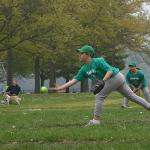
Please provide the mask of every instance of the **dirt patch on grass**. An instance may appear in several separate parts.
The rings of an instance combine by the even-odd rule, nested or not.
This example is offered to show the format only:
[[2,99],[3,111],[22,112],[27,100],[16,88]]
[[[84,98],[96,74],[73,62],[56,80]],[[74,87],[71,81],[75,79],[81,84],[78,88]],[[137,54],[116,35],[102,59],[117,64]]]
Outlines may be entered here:
[[5,143],[0,143],[0,146],[3,147],[13,147],[21,145],[29,145],[36,144],[34,145],[38,144],[38,145],[40,144],[52,146],[69,145],[86,144],[94,145],[97,144],[149,144],[150,142],[148,139],[136,140],[138,139],[125,139],[115,140],[111,138],[110,139],[94,140],[90,139],[92,140],[66,140],[50,141],[45,141],[39,140],[41,141],[35,141],[32,139],[29,141],[21,141],[23,142],[17,141],[12,141]]

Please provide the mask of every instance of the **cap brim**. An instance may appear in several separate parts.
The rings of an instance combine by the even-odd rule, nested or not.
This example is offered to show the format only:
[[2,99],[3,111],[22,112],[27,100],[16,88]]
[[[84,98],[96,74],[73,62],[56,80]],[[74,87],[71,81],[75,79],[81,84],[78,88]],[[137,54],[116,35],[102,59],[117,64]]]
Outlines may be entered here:
[[80,49],[75,50],[80,53],[84,52]]
[[128,67],[137,67],[134,65],[128,65]]

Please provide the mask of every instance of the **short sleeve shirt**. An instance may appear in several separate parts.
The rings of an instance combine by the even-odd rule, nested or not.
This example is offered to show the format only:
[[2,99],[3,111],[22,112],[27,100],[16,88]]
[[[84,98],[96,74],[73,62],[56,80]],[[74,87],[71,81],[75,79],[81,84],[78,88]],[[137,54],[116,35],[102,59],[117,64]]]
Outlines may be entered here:
[[127,83],[130,85],[131,84],[135,86],[136,87],[138,87],[142,82],[142,86],[143,88],[148,86],[148,82],[144,74],[141,70],[137,70],[137,72],[136,73],[132,73],[131,71],[128,72],[126,76]]
[[105,75],[108,71],[112,71],[112,75],[111,77],[115,76],[119,71],[119,69],[114,67],[113,67],[106,62],[104,58],[92,58],[92,60],[90,64],[84,64],[80,69],[77,74],[74,78],[79,81],[84,80],[86,78],[88,78],[94,80],[98,80],[103,79]]

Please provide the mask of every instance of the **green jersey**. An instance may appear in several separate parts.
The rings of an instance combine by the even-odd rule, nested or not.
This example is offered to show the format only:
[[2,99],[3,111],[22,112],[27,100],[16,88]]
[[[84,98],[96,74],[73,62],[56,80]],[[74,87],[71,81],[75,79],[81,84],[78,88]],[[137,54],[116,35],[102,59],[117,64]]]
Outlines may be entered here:
[[133,73],[130,71],[127,73],[126,78],[128,84],[131,85],[131,84],[137,88],[140,84],[141,82],[142,84],[142,88],[149,86],[148,85],[147,79],[146,79],[144,74],[141,70],[137,70],[137,72],[135,73]]
[[98,80],[103,79],[105,75],[108,71],[112,71],[112,75],[111,77],[116,75],[119,71],[119,69],[114,67],[113,67],[107,63],[104,59],[105,58],[92,58],[91,62],[88,64],[84,64],[80,69],[77,74],[74,78],[79,81],[83,80],[83,79],[87,78],[95,80],[95,79]]

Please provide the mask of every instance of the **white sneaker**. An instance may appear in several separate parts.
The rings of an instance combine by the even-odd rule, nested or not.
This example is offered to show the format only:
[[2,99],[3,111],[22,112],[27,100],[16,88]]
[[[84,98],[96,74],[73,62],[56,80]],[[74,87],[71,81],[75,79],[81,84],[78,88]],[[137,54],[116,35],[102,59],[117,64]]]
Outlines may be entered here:
[[85,126],[89,126],[100,125],[100,120],[98,120],[92,119],[94,120],[90,120],[88,124]]
[[123,108],[128,108],[128,106],[124,105],[120,106]]

